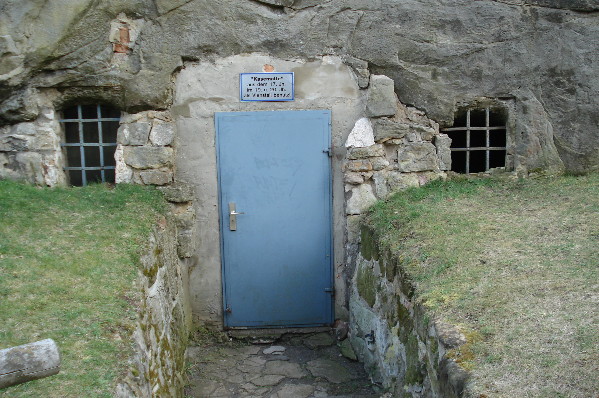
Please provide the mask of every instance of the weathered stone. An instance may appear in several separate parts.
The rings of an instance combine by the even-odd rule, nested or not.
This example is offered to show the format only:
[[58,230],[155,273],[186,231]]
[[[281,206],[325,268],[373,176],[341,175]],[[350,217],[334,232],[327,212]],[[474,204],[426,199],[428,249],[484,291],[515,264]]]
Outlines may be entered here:
[[351,215],[357,215],[362,213],[376,202],[376,198],[373,192],[372,187],[368,184],[363,184],[351,189],[351,196],[347,202],[346,207],[346,214]]
[[414,174],[410,174],[395,172],[392,171],[387,174],[387,182],[388,192],[391,193],[406,189],[412,187],[417,187],[420,185],[418,175]]
[[150,140],[153,145],[160,146],[164,146],[171,145],[175,136],[174,127],[172,123],[168,123],[158,122],[155,121],[152,127],[150,134]]
[[308,348],[315,349],[321,347],[329,346],[333,344],[334,340],[329,333],[319,333],[305,338],[303,342]]
[[[30,88],[25,90],[17,92],[7,99],[0,103],[0,121],[4,121],[12,123],[18,122],[31,121],[36,119],[39,114],[39,107],[37,99],[38,94],[36,90]],[[0,56],[0,60],[4,58]],[[3,73],[0,70],[0,75]],[[7,36],[0,36],[1,38]],[[1,45],[2,40],[0,40]]]
[[370,117],[393,116],[397,110],[397,99],[394,90],[394,83],[392,79],[383,75],[371,75],[370,80],[370,85],[367,98],[366,111],[366,115]]
[[353,128],[346,141],[345,146],[349,148],[352,147],[357,148],[368,147],[375,144],[372,124],[368,118],[360,118],[355,124]]
[[[141,271],[138,285],[142,290],[139,303],[137,325],[132,335],[134,352],[126,377],[119,378],[115,396],[121,398],[160,396],[182,396],[186,368],[185,356],[191,324],[191,315],[184,281],[181,277],[180,262],[176,252],[176,230],[172,217],[168,216],[161,220],[149,237],[147,251],[141,257]],[[220,388],[217,384],[204,386],[208,396]],[[193,359],[194,353],[190,350],[188,358]]]
[[147,143],[149,134],[150,132],[151,124],[147,122],[137,122],[135,123],[123,124],[119,127],[117,135],[117,143],[124,145],[144,145]]
[[349,338],[338,343],[340,350],[341,354],[345,357],[351,360],[356,361],[357,361],[357,357],[352,347]]
[[353,161],[349,161],[345,164],[345,168],[347,171],[358,172],[364,172],[373,170],[373,168],[372,163],[368,160],[355,160]]
[[340,383],[346,383],[352,379],[351,373],[344,367],[338,363],[328,359],[323,359],[319,358],[308,362],[307,367],[311,374],[315,377],[322,377],[333,383],[339,384]]
[[117,184],[124,183],[132,183],[133,177],[133,171],[131,167],[127,166],[124,160],[124,152],[123,147],[120,143],[115,150],[115,160],[116,164],[115,171],[115,181]]
[[369,84],[370,78],[370,73],[368,69],[368,62],[352,57],[348,56],[344,58],[344,62],[345,62],[351,67],[355,74],[357,79],[358,85],[361,88],[367,88]]
[[164,194],[166,200],[170,202],[176,203],[180,203],[189,202],[194,200],[194,192],[191,186],[187,184],[179,182],[175,182],[167,187],[161,187],[157,188]]
[[123,156],[124,162],[128,165],[138,169],[148,169],[153,168],[168,167],[172,166],[174,159],[174,152],[172,148],[168,147],[159,147],[137,146],[131,147],[125,146],[123,150]]
[[458,330],[456,326],[437,320],[435,323],[435,329],[438,337],[441,343],[448,349],[455,348],[466,343],[466,339],[464,335]]
[[373,174],[373,178],[375,190],[376,197],[379,199],[383,199],[388,196],[387,177],[390,172],[388,171],[378,171]]
[[195,250],[195,231],[191,230],[192,231],[188,230],[179,232],[178,237],[177,252],[179,257],[184,258],[190,258],[194,254]]
[[391,139],[399,139],[404,137],[410,130],[410,125],[406,123],[400,123],[390,119],[382,118],[376,120],[374,124],[374,140],[377,142],[384,142]]
[[282,346],[273,346],[266,348],[263,350],[263,354],[267,355],[272,354],[281,354],[285,352],[286,348]]
[[364,182],[364,178],[362,174],[355,172],[346,172],[344,175],[344,182],[354,185],[362,184]]
[[301,367],[298,363],[289,362],[285,361],[280,361],[276,360],[267,362],[264,369],[264,373],[268,375],[281,375],[290,378],[301,378],[307,375],[305,371]]
[[437,155],[439,160],[439,166],[440,170],[451,170],[451,149],[450,151],[451,144],[451,140],[448,135],[444,134],[440,134],[435,136],[434,143],[437,151]]
[[174,216],[177,228],[181,231],[186,230],[190,230],[194,228],[195,222],[195,216],[196,216],[194,207],[188,205],[184,211],[179,211],[175,212]]
[[435,145],[428,143],[412,143],[398,150],[398,170],[404,172],[410,172],[434,170],[438,168],[438,163]]
[[372,165],[372,170],[377,171],[384,169],[390,165],[389,161],[386,158],[382,157],[378,157],[376,158],[371,158],[370,161]]
[[311,385],[305,384],[286,384],[275,394],[270,397],[273,398],[306,398],[312,396],[315,389],[315,387]]
[[383,145],[379,144],[375,144],[367,147],[357,147],[349,149],[348,159],[353,160],[357,159],[361,159],[373,157],[385,157],[385,151]]
[[166,169],[168,170],[144,170],[140,171],[140,177],[143,182],[143,184],[148,185],[167,185],[172,181],[173,177],[173,171]]
[[20,152],[15,155],[16,169],[19,170],[19,174],[24,177],[25,180],[33,184],[40,185],[44,185],[43,162],[41,154],[34,152]]
[[250,382],[256,386],[262,387],[267,386],[273,386],[278,384],[282,380],[286,377],[285,376],[275,375],[263,375],[251,380]]
[[[523,168],[526,172],[535,171],[544,171],[548,173],[561,173],[564,169],[564,165],[560,156],[564,159],[579,155],[572,153],[563,146],[563,140],[555,139],[553,127],[551,121],[551,117],[533,93],[522,90],[519,93],[519,99],[516,104],[521,115],[516,121],[516,129],[519,133],[515,135],[516,153],[520,154],[516,156],[514,168],[517,170]],[[588,167],[581,164],[575,168],[580,171]],[[567,159],[568,164],[575,165],[574,159]],[[561,145],[561,150],[557,153]]]

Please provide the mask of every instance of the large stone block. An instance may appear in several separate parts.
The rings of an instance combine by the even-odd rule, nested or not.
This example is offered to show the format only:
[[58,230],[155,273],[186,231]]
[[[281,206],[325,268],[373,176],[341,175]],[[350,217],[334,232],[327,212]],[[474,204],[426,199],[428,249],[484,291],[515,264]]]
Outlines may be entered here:
[[361,159],[375,157],[384,157],[386,154],[383,145],[379,144],[375,144],[367,147],[362,147],[352,148],[349,150],[348,159],[354,160],[357,159]]
[[366,109],[366,113],[369,117],[392,116],[397,112],[397,99],[394,90],[394,84],[393,80],[386,76],[382,75],[372,75],[370,78],[370,86],[367,99]]
[[434,145],[430,143],[412,143],[398,150],[398,170],[404,172],[411,172],[435,170],[439,168],[437,157],[436,149]]
[[151,124],[147,122],[138,122],[134,123],[124,124],[119,127],[117,135],[117,143],[124,145],[134,145],[139,146],[144,145],[147,143],[150,132]]
[[139,173],[141,179],[144,185],[158,185],[160,186],[169,184],[173,178],[173,172],[167,169],[165,170],[144,170]]
[[[39,114],[39,107],[37,99],[37,91],[33,89],[27,89],[22,91],[18,91],[9,98],[0,104],[0,120],[4,120],[11,123],[35,120]],[[5,62],[13,64],[11,60]]]
[[346,214],[351,215],[357,215],[362,213],[371,206],[377,201],[372,188],[369,184],[363,184],[351,189],[351,195],[346,204]]
[[150,140],[153,145],[160,146],[164,146],[171,145],[175,136],[175,132],[174,127],[172,123],[164,123],[155,121],[152,127],[150,134]]
[[376,120],[373,127],[374,133],[374,140],[379,143],[387,141],[391,139],[400,139],[406,136],[410,131],[410,125],[407,123],[401,123],[390,119],[382,118]]
[[439,168],[442,170],[451,170],[451,148],[450,150],[452,140],[448,135],[444,134],[440,134],[434,137],[434,144],[436,148],[439,161]]
[[345,146],[349,148],[352,147],[357,148],[368,147],[375,144],[372,124],[368,118],[360,118],[355,124],[353,128],[346,141]]
[[162,187],[158,188],[164,195],[166,200],[170,202],[177,203],[181,203],[193,201],[195,197],[195,194],[191,186],[180,182],[178,182],[166,187]]
[[130,166],[139,169],[146,169],[166,167],[170,167],[173,165],[174,157],[174,152],[172,148],[166,147],[130,146],[132,147],[123,147],[123,158],[125,163]]
[[345,167],[346,171],[357,172],[367,172],[373,170],[373,168],[372,163],[368,160],[354,160],[352,161],[348,161],[345,165]]

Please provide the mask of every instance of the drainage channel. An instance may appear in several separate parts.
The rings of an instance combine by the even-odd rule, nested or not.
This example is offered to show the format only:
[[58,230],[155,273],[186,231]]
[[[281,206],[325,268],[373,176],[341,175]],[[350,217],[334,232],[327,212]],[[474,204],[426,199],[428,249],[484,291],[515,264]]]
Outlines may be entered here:
[[354,356],[347,340],[339,342],[329,332],[315,332],[306,334],[288,333],[273,336],[263,335],[257,337],[249,335],[237,334],[235,338],[202,338],[188,348],[187,359],[189,366],[189,383],[185,391],[187,397],[199,398],[208,397],[258,397],[277,398],[340,397],[370,398],[381,397],[376,386],[372,385],[361,364],[350,357]]

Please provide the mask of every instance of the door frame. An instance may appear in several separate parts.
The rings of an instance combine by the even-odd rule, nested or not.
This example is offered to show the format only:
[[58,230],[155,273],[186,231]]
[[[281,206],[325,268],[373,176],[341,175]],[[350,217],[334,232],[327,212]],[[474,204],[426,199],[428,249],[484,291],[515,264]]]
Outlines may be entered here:
[[[221,262],[222,306],[222,314],[223,326],[225,330],[232,329],[255,329],[294,328],[323,326],[331,324],[334,318],[335,294],[335,284],[334,269],[335,259],[333,207],[333,174],[332,155],[333,151],[332,144],[332,115],[330,110],[326,109],[318,109],[298,110],[295,109],[291,110],[283,110],[277,111],[273,110],[222,112],[214,112],[215,142],[218,201],[219,229],[219,238]],[[327,164],[328,196],[327,204],[329,239],[328,283],[332,291],[330,295],[330,301],[327,309],[328,317],[328,323],[322,324],[298,325],[270,326],[231,326],[227,325],[227,298],[225,257],[224,237],[225,239],[225,230],[228,226],[228,220],[223,218],[223,208],[221,182],[221,169],[219,127],[219,123],[217,115],[248,115],[261,113],[264,114],[275,114],[279,112],[290,112],[299,113],[307,111],[322,111],[328,113],[328,126],[326,130],[327,134],[326,140],[328,144],[328,160]]]

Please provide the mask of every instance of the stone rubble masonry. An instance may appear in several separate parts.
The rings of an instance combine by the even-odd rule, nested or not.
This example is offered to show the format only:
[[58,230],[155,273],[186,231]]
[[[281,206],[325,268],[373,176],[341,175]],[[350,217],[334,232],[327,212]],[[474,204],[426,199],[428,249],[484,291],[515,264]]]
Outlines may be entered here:
[[395,94],[393,80],[386,76],[382,75],[370,75],[370,85],[367,96],[366,113],[367,117],[394,116],[397,110],[397,98]]
[[182,397],[186,374],[185,361],[185,352],[191,327],[191,312],[188,300],[187,271],[184,261],[180,261],[177,252],[177,220],[169,214],[154,230],[150,237],[147,251],[141,258],[141,270],[138,281],[141,290],[141,294],[136,326],[132,336],[134,344],[134,354],[129,363],[129,369],[124,377],[118,381],[115,396],[119,398],[166,397]]
[[173,182],[174,176],[175,151],[173,147],[175,139],[175,127],[168,112],[147,111],[136,114],[125,115],[122,119],[117,136],[118,147],[115,155],[116,163],[116,183],[132,183],[146,185],[164,186]]
[[384,76],[372,75],[367,94],[366,113],[372,117],[358,119],[345,144],[347,151],[346,160],[343,168],[346,196],[346,215],[358,215],[362,213],[378,199],[384,199],[389,195],[399,190],[421,185],[438,178],[446,178],[445,171],[451,168],[450,138],[446,135],[439,133],[439,125],[419,110],[401,104],[393,94],[394,81]]
[[[66,184],[66,177],[63,170],[64,161],[60,144],[61,129],[53,108],[44,104],[38,109],[38,102],[30,115],[33,120],[0,127],[0,180],[5,178],[25,181],[32,184],[49,186],[51,187]],[[25,103],[30,99],[23,99]]]
[[[415,398],[456,398],[464,396],[464,392],[468,387],[469,373],[448,357],[449,352],[467,343],[465,336],[455,327],[427,314],[414,292],[414,286],[407,279],[401,260],[391,255],[379,252],[379,246],[372,231],[362,225],[361,232],[361,249],[357,257],[357,264],[351,283],[350,306],[350,342],[358,358],[364,365],[374,382],[379,383],[394,396],[409,396]],[[373,334],[374,339],[364,337]]]

